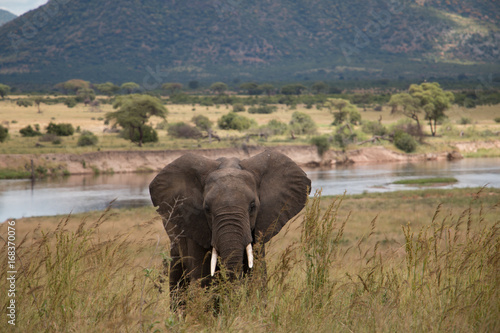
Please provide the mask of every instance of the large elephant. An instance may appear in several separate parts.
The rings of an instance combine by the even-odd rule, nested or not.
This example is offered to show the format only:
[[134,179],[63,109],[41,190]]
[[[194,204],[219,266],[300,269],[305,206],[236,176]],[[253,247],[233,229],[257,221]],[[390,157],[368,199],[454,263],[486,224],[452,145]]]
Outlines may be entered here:
[[[293,161],[283,154],[271,150],[267,150],[255,156],[241,161],[236,158],[222,158],[215,160],[192,154],[186,154],[166,166],[154,179],[150,185],[150,192],[153,205],[157,207],[171,242],[170,285],[171,291],[190,281],[203,278],[202,284],[206,285],[221,263],[235,276],[252,268],[254,259],[252,247],[257,241],[268,242],[294,216],[304,207],[310,190],[310,181],[304,172]],[[219,255],[221,262],[217,261]]]

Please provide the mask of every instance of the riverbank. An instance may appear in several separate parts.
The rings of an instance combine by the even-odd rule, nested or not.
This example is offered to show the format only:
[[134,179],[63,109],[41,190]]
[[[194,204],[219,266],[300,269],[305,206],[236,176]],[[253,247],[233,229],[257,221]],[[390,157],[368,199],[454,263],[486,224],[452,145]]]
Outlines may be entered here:
[[[244,159],[262,152],[269,147],[255,146],[246,146],[242,148],[233,148],[186,150],[108,151],[102,151],[78,154],[67,153],[29,154],[4,154],[0,160],[0,170],[15,172],[25,178],[30,176],[32,172],[37,175],[63,175],[152,172],[160,170],[166,165],[187,152],[195,152],[200,155],[213,159],[224,157],[233,157]],[[480,141],[476,142],[459,142],[449,145],[449,150],[439,152],[412,154],[408,154],[377,146],[345,151],[328,150],[321,158],[318,154],[315,146],[279,146],[270,148],[278,151],[288,156],[301,166],[311,168],[318,167],[333,168],[338,165],[358,163],[416,162],[431,160],[460,159],[463,153],[477,152],[482,149],[500,149],[500,141]]]

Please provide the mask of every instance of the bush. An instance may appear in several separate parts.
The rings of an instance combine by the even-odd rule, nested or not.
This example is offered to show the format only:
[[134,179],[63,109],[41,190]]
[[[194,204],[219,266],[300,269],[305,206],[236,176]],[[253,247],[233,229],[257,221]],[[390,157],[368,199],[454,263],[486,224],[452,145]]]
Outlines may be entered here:
[[263,129],[267,129],[270,133],[272,135],[281,135],[285,134],[289,127],[287,124],[275,119],[271,119],[268,123]]
[[495,119],[494,117],[494,121],[497,123],[500,123],[500,117],[496,117]]
[[255,125],[255,121],[243,116],[237,114],[233,112],[231,112],[221,117],[218,121],[219,128],[224,129],[231,129],[240,131],[248,129],[253,125]]
[[245,106],[241,103],[235,103],[233,106],[233,112],[244,112],[245,110]]
[[7,139],[8,135],[8,129],[4,127],[1,124],[0,126],[0,142],[4,142]]
[[54,134],[58,136],[69,136],[73,135],[75,131],[72,125],[72,124],[67,123],[63,123],[57,124],[50,122],[47,128],[47,133],[50,134]]
[[400,131],[395,133],[394,139],[394,143],[397,148],[402,150],[407,153],[410,153],[416,150],[417,146],[417,141],[409,134],[405,132]]
[[189,125],[183,122],[180,122],[169,125],[168,130],[168,134],[176,138],[189,138],[193,139],[200,138],[202,135],[198,128]]
[[209,120],[209,118],[203,115],[197,115],[192,118],[192,122],[196,125],[196,127],[202,130],[208,131],[213,125],[212,121]]
[[296,134],[312,134],[316,133],[317,129],[317,127],[315,123],[310,116],[304,113],[296,111],[292,114],[292,118],[290,122],[291,128],[294,132]]
[[57,140],[58,139],[57,135],[53,134],[45,134],[39,138],[39,142],[53,142]]
[[35,129],[30,125],[27,126],[23,128],[19,131],[20,133],[23,137],[30,137],[41,136],[42,134],[40,131],[39,125],[35,125]]
[[91,146],[96,145],[98,141],[98,137],[93,133],[89,131],[83,131],[80,136],[78,140],[77,145],[81,147],[86,146]]
[[473,121],[469,118],[467,117],[461,117],[461,118],[458,122],[459,124],[464,125],[471,124],[472,122]]
[[64,102],[64,103],[68,108],[72,108],[76,106],[78,102],[77,101],[75,98],[71,97],[69,98],[67,98]]
[[367,121],[369,122],[364,122],[362,126],[362,132],[378,136],[382,136],[387,134],[387,128],[383,125],[376,121]]
[[269,114],[274,112],[278,109],[277,108],[276,106],[264,105],[260,105],[262,106],[254,107],[250,107],[247,111],[251,114]]
[[321,157],[329,150],[330,146],[329,138],[325,136],[316,136],[311,139],[311,144],[315,145],[317,149],[318,155]]

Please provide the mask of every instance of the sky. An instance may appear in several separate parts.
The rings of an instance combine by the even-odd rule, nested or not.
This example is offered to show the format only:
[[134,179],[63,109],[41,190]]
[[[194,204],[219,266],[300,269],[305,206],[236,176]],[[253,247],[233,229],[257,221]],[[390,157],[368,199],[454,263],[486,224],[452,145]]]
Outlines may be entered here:
[[0,8],[8,11],[19,16],[28,11],[37,8],[42,5],[48,2],[48,0],[0,0]]

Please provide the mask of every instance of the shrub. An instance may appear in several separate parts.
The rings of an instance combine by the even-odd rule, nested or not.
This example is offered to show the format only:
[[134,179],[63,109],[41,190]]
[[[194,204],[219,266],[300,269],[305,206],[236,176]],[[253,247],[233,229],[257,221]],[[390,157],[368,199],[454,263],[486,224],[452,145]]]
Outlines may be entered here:
[[39,138],[39,142],[53,142],[58,139],[57,135],[53,134],[45,134]]
[[325,136],[316,136],[311,139],[311,144],[315,145],[317,149],[318,154],[321,158],[323,156],[325,152],[327,152],[330,147],[330,145],[329,138]]
[[194,139],[202,137],[201,133],[198,128],[189,125],[183,122],[179,122],[169,125],[168,130],[168,134],[176,138],[190,138]]
[[500,117],[496,117],[495,119],[494,117],[494,121],[497,123],[500,123]]
[[8,135],[8,129],[4,127],[1,124],[0,126],[0,142],[4,142],[7,139]]
[[402,150],[407,153],[409,153],[415,151],[417,146],[417,141],[409,134],[405,132],[399,131],[395,133],[394,138],[394,143],[397,148]]
[[96,145],[98,141],[98,137],[93,133],[89,131],[83,131],[80,136],[78,140],[77,145],[81,147],[86,146],[91,146]]
[[264,105],[260,105],[262,106],[254,107],[250,107],[247,111],[251,114],[269,114],[274,112],[278,109],[277,108],[276,106]]
[[30,125],[29,125],[23,128],[19,131],[22,136],[25,137],[30,137],[41,136],[42,134],[39,129],[39,125],[35,125],[35,129]]
[[461,118],[458,122],[459,124],[464,125],[471,124],[472,122],[473,121],[469,118],[467,117],[461,117]]
[[287,124],[275,119],[273,119],[268,122],[268,124],[263,128],[269,130],[272,135],[283,135],[290,128]]
[[235,103],[233,106],[233,112],[244,112],[245,110],[245,106],[241,103]]
[[197,127],[202,130],[208,131],[213,125],[212,121],[209,120],[209,118],[203,115],[197,115],[192,118],[192,121],[196,126]]
[[312,134],[316,133],[317,129],[317,127],[315,123],[310,116],[304,113],[296,111],[292,114],[292,118],[290,122],[291,128],[294,132],[296,134]]
[[383,135],[387,134],[387,128],[383,125],[376,121],[367,121],[369,122],[364,122],[362,126],[362,131],[365,133],[371,134],[379,136],[383,136]]
[[64,103],[68,108],[72,108],[76,106],[78,102],[77,101],[75,98],[71,97],[69,98],[67,98],[64,102]]
[[57,124],[50,122],[47,128],[47,133],[50,134],[54,134],[58,136],[69,136],[73,135],[75,131],[72,125],[72,124],[67,123],[63,123]]
[[223,116],[218,120],[218,124],[219,128],[224,129],[231,129],[240,131],[245,130],[249,128],[253,125],[255,125],[255,122],[248,118],[237,114],[233,112],[231,112]]

